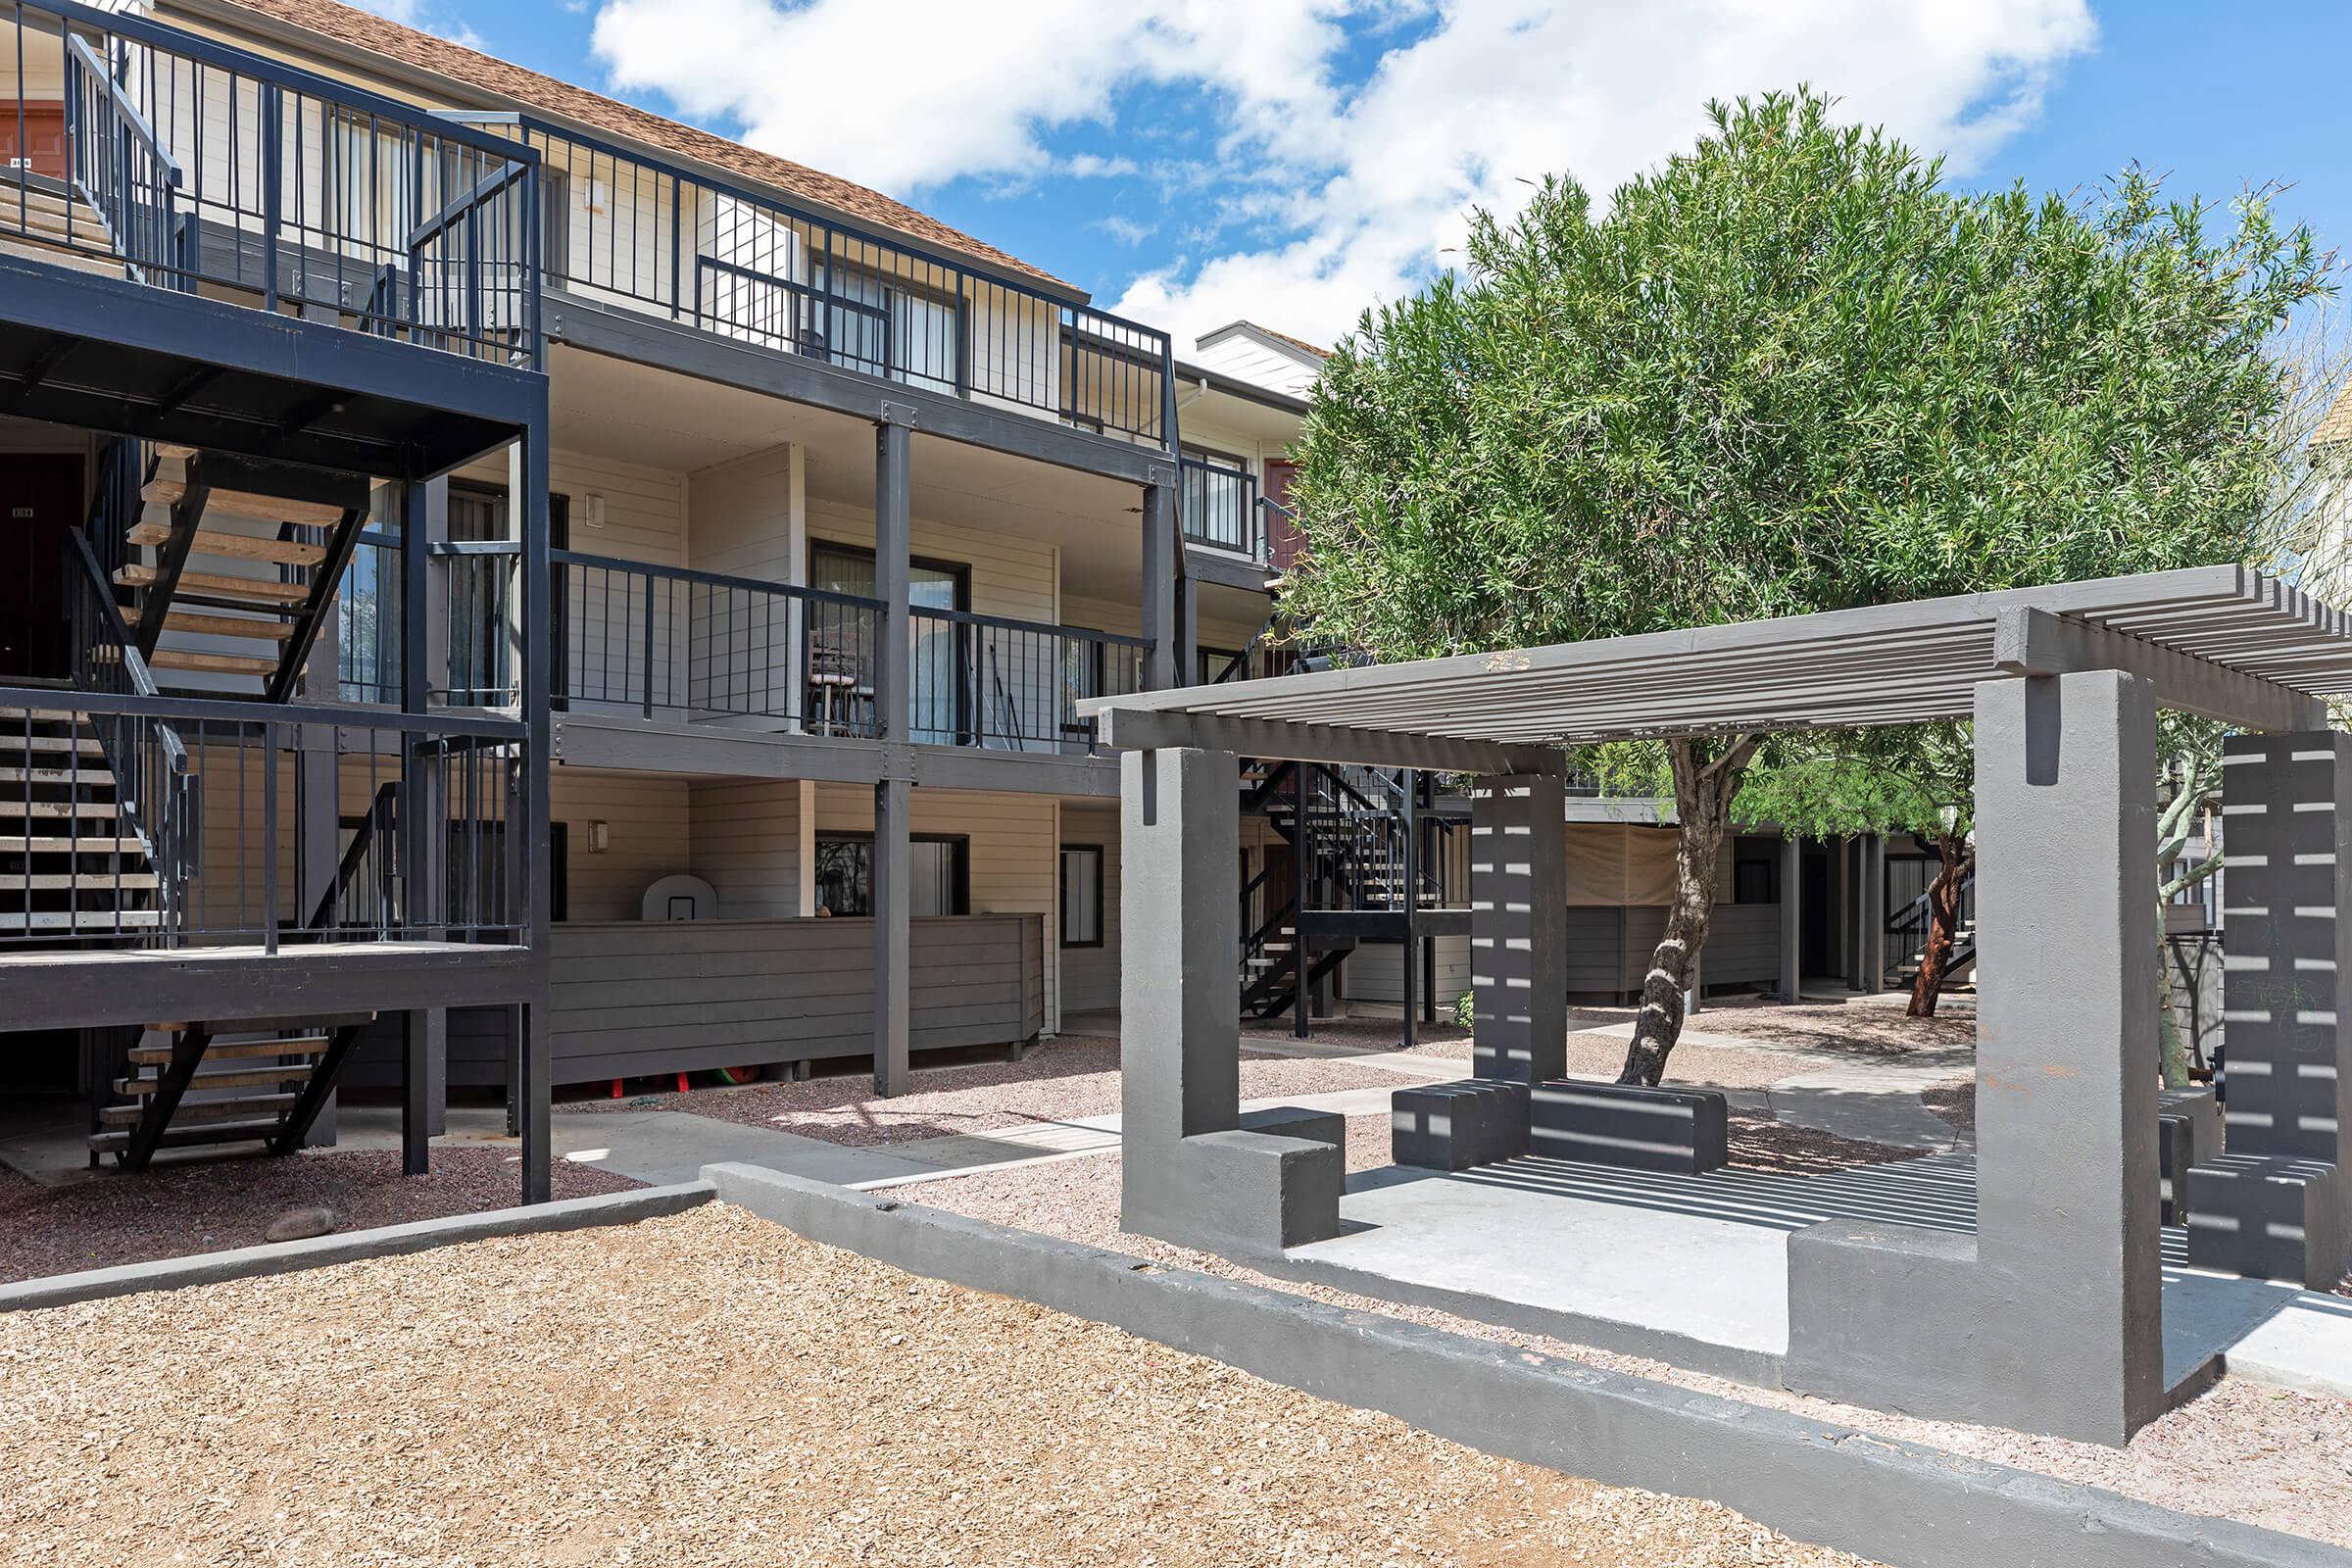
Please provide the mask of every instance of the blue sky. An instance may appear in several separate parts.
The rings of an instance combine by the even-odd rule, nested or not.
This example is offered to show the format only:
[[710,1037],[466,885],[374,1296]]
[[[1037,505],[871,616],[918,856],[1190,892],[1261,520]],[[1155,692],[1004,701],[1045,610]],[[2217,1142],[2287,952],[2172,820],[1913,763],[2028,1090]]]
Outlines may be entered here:
[[2170,189],[2227,198],[2252,179],[2289,182],[2279,209],[2352,255],[2352,159],[2338,110],[2352,0],[2282,7],[2068,0],[1038,0],[1001,5],[926,0],[371,0],[378,8],[517,61],[879,187],[1092,291],[1099,302],[1190,334],[1240,315],[1314,339],[1337,335],[1370,300],[1406,291],[1443,264],[1471,204],[1511,207],[1534,176],[1568,170],[1601,190],[1690,140],[1706,98],[1810,81],[1923,146],[1948,151],[1958,181],[2073,190],[2136,161],[2171,174]]

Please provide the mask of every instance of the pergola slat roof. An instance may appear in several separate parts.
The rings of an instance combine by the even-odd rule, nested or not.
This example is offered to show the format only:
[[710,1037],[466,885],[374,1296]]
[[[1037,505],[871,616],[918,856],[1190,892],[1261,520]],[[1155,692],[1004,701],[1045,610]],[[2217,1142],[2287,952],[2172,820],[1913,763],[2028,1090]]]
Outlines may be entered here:
[[1640,737],[1889,725],[1968,716],[1977,683],[1995,676],[2123,667],[2154,681],[2159,703],[2251,728],[2324,727],[2324,696],[2352,693],[2352,624],[2344,612],[2251,568],[2224,565],[1936,599],[1807,615],[1092,700],[1080,710],[1102,718],[1112,744],[1130,747],[1203,745],[1266,755],[1456,768],[1498,763],[1491,749],[1591,743]]

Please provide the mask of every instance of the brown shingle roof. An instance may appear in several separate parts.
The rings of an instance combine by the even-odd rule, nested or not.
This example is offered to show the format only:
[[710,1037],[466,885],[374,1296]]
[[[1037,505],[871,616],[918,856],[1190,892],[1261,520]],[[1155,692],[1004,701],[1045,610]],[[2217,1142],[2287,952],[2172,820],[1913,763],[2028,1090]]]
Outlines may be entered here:
[[1257,323],[1250,323],[1268,335],[1298,348],[1318,358],[1327,360],[1332,357],[1332,351]]
[[667,119],[333,0],[224,0],[224,10],[246,10],[440,75],[475,89],[720,169],[740,177],[814,203],[1083,298],[1077,287],[874,190]]

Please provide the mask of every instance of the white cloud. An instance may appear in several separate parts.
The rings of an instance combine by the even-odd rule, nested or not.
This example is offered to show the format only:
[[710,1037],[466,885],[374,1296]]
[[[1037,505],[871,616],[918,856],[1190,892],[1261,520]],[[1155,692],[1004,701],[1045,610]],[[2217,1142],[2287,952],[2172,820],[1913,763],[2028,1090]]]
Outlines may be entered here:
[[[1140,274],[1113,309],[1190,334],[1242,316],[1320,341],[1346,331],[1366,304],[1406,294],[1450,258],[1474,205],[1514,213],[1543,173],[1567,170],[1599,194],[1693,138],[1705,100],[1807,82],[1839,96],[1854,120],[1883,122],[1966,172],[2035,117],[2054,70],[2096,40],[2084,0],[1646,0],[1609,4],[1522,0],[1032,0],[1011,24],[1000,8],[957,1],[604,0],[593,37],[618,87],[662,90],[691,116],[738,122],[753,144],[902,194],[965,176],[1016,181],[1130,171],[1131,161],[1089,152],[1056,161],[1045,139],[1079,126],[1111,124],[1128,88],[1172,85],[1203,93],[1215,144],[1185,147],[1152,166],[1183,233],[1200,248]],[[1384,50],[1367,76],[1359,63],[1368,40]]]
[[1108,235],[1120,245],[1131,248],[1138,246],[1157,232],[1157,225],[1143,223],[1114,214],[1092,221],[1089,225]]

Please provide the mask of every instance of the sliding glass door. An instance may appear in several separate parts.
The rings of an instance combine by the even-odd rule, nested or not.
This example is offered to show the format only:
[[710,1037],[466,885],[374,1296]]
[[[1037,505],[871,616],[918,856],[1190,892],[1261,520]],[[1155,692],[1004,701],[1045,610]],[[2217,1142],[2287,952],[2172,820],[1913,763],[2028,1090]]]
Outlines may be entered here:
[[[912,740],[934,744],[958,744],[967,737],[970,671],[968,627],[949,618],[909,615]],[[810,552],[810,585],[820,590],[876,598],[876,565],[871,550],[832,544],[814,544]],[[952,564],[916,560],[910,567],[910,607],[953,612],[968,610],[968,568]],[[874,676],[871,649],[831,649],[812,638],[808,669],[848,665],[856,680],[850,691],[860,732],[872,733]]]

